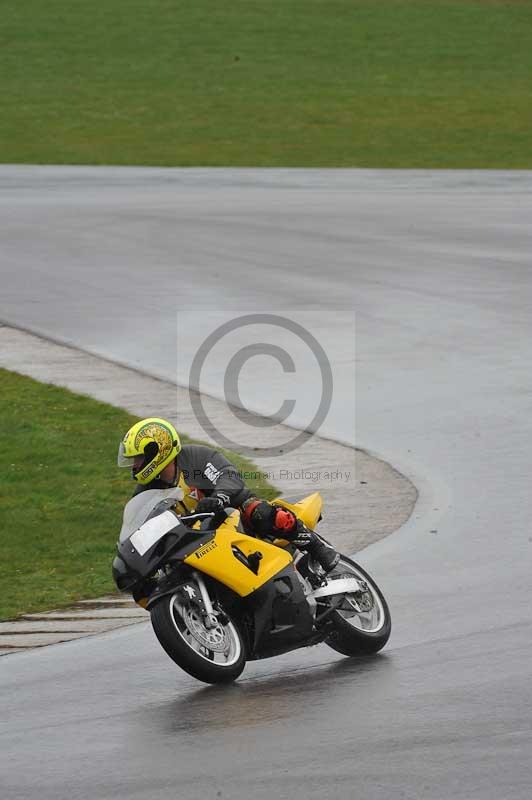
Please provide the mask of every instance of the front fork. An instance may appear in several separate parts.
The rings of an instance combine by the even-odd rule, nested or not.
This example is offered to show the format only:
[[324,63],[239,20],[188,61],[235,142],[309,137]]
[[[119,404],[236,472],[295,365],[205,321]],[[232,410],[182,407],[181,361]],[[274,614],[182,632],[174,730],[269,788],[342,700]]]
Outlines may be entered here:
[[203,623],[207,629],[211,629],[215,627],[219,624],[219,621],[213,607],[205,582],[201,573],[194,571],[192,576],[198,587],[200,594],[199,602],[197,601],[201,611]]

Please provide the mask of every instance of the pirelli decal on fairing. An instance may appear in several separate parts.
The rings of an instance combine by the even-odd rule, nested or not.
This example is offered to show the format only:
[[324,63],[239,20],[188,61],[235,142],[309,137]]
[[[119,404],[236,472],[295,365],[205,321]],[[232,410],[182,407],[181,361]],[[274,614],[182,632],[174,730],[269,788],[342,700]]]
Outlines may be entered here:
[[214,541],[212,541],[198,549],[195,553],[196,558],[200,559],[209,552],[217,547],[217,543]]

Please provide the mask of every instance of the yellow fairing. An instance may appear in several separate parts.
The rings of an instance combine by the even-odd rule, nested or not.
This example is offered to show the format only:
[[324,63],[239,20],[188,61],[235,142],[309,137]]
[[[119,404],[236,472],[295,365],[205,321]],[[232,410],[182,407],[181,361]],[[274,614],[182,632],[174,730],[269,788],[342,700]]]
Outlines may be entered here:
[[[243,597],[253,592],[293,561],[288,552],[264,541],[247,535],[237,530],[239,515],[236,511],[217,530],[214,539],[201,547],[185,559],[185,563],[217,580]],[[257,575],[235,558],[231,545],[238,547],[246,557],[255,552],[262,553]]]

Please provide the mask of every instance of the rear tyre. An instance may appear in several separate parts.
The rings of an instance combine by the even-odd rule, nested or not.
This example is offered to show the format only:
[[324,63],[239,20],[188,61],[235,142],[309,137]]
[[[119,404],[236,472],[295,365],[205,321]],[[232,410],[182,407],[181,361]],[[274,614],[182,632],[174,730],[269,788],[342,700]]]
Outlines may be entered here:
[[376,653],[384,647],[391,635],[391,615],[383,594],[371,576],[359,564],[342,555],[340,561],[330,577],[354,577],[363,582],[368,589],[362,593],[346,595],[340,607],[330,615],[334,632],[324,641],[334,650],[348,656],[360,656]]
[[200,681],[212,684],[233,682],[241,673],[246,662],[244,641],[238,627],[231,619],[227,613],[223,612],[223,622],[219,621],[213,628],[206,628],[200,614],[192,605],[184,604],[181,594],[177,592],[173,594],[165,596],[150,610],[153,629],[161,645],[166,652],[181,668]]

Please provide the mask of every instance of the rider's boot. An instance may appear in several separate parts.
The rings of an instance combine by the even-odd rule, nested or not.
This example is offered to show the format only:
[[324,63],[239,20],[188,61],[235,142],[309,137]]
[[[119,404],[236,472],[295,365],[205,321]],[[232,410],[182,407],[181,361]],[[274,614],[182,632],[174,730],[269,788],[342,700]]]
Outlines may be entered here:
[[340,558],[340,554],[329,544],[323,540],[313,531],[312,541],[309,547],[309,551],[312,557],[316,559],[326,574],[329,573],[338,565]]
[[299,548],[305,550],[319,563],[325,573],[331,572],[337,565],[340,559],[340,555],[331,545],[321,538],[318,534],[299,523],[297,535],[291,542]]

